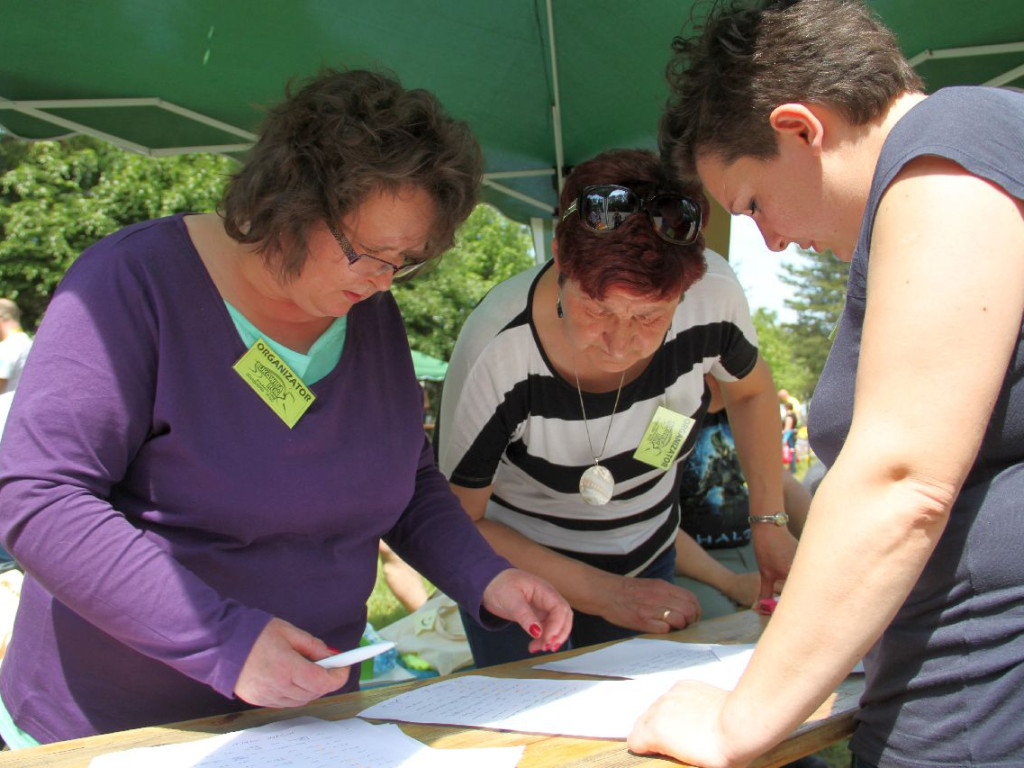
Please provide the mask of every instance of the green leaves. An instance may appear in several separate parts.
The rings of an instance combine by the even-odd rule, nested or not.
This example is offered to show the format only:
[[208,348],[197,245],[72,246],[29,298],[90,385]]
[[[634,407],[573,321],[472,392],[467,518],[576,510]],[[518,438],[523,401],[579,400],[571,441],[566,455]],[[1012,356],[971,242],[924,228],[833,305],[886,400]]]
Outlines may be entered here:
[[759,338],[761,353],[772,369],[776,385],[785,388],[801,399],[810,397],[826,361],[832,342],[830,336],[841,314],[850,264],[838,261],[830,252],[821,254],[810,251],[801,251],[801,259],[786,263],[782,281],[794,289],[793,298],[785,300],[787,307],[797,313],[797,321],[793,323],[779,323],[776,313],[762,309],[756,311],[753,319]]
[[[4,138],[0,143],[0,295],[16,300],[23,311],[23,326],[34,331],[62,275],[82,251],[107,234],[133,223],[186,211],[203,212],[215,210],[235,162],[219,156],[195,154],[156,159],[129,153],[84,136],[59,142],[25,143]],[[432,273],[393,288],[408,327],[412,347],[447,361],[464,320],[491,286],[532,265],[532,242],[527,228],[509,220],[492,207],[481,204],[460,229],[455,246]]]
[[455,247],[444,256],[440,265],[426,276],[393,287],[392,291],[402,311],[412,348],[444,360],[449,359],[462,324],[490,288],[505,279],[531,266],[534,262],[531,254],[532,244],[528,228],[506,218],[490,205],[479,205],[458,232]]
[[211,155],[191,155],[154,159],[121,151],[109,145],[83,136],[59,142],[22,143],[4,139],[0,144],[0,295],[14,299],[22,309],[24,327],[33,331],[61,277],[83,250],[104,236],[132,223],[178,212],[214,210],[234,161]]

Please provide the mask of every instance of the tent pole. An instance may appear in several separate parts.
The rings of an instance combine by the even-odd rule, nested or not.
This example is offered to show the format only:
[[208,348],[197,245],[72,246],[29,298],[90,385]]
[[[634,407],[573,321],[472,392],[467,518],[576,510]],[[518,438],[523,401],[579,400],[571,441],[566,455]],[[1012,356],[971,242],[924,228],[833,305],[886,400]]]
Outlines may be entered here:
[[530,224],[533,241],[535,264],[543,264],[550,258],[550,249],[549,244],[552,238],[549,232],[552,226],[549,219],[538,217],[531,217]]
[[557,191],[560,197],[563,185],[564,154],[560,105],[559,82],[557,67],[557,55],[552,8],[552,0],[546,0],[547,19],[549,34],[549,47],[551,59],[551,67],[553,86],[553,100],[552,111],[556,164],[556,173]]

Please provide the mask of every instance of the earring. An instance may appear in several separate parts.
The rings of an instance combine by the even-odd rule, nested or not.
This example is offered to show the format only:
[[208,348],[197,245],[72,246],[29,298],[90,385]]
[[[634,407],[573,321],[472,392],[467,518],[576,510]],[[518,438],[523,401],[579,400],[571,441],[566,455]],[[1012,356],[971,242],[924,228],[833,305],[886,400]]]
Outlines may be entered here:
[[564,313],[561,302],[560,295],[556,301],[556,313],[558,318],[560,319],[564,317]]

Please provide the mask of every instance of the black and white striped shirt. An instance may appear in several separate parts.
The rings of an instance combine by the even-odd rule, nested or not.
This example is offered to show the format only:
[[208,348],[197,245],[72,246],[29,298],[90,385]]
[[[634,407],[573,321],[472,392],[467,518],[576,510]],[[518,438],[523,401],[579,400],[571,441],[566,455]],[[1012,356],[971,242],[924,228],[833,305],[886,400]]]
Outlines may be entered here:
[[[664,342],[644,372],[623,388],[601,463],[615,476],[614,498],[602,508],[589,505],[579,496],[579,476],[594,463],[589,441],[600,451],[617,393],[583,393],[587,419],[584,423],[575,382],[565,381],[549,364],[532,322],[532,303],[537,282],[550,263],[526,271],[496,286],[469,317],[458,338],[444,386],[438,430],[438,465],[454,484],[472,488],[494,487],[486,512],[486,518],[501,522],[534,541],[606,571],[624,575],[636,575],[674,542],[679,515],[674,501],[678,461],[692,449],[707,402],[704,373],[729,382],[748,375],[757,361],[757,341],[745,296],[729,264],[717,254],[707,250],[707,274],[688,290],[677,308]],[[697,420],[671,468],[665,472],[632,458],[659,405]]]

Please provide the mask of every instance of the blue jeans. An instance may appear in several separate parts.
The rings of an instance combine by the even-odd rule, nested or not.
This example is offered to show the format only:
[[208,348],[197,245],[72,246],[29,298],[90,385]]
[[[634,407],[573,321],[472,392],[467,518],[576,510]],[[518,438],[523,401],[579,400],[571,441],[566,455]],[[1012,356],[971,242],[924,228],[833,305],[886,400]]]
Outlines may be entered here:
[[872,764],[868,763],[862,760],[855,755],[851,755],[851,768],[877,768]]
[[[484,629],[466,611],[461,611],[464,628],[476,667],[481,668],[532,657],[527,647],[531,639],[525,631],[516,624],[494,631]],[[615,625],[600,617],[574,610],[573,627],[567,642],[559,650],[567,650],[635,636],[642,633]],[[646,578],[659,578],[674,584],[675,548],[670,547],[637,576]]]

